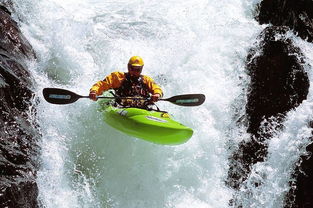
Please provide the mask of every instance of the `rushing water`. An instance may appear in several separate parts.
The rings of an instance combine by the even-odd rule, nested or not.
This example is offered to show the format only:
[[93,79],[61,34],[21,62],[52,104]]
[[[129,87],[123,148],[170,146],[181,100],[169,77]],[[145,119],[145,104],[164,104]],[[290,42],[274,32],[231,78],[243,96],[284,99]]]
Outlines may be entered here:
[[[249,81],[244,68],[244,62],[249,49],[255,41],[262,28],[253,18],[254,8],[259,1],[237,0],[150,1],[62,0],[14,0],[16,10],[23,32],[33,46],[38,56],[37,63],[31,63],[32,72],[40,101],[38,108],[38,117],[42,131],[42,165],[38,173],[39,199],[44,207],[50,208],[87,207],[141,208],[182,208],[186,207],[207,208],[229,207],[229,201],[235,193],[245,207],[281,207],[284,195],[289,189],[288,182],[294,163],[304,151],[307,137],[310,133],[306,125],[312,113],[311,101],[312,95],[297,109],[289,113],[285,130],[274,137],[269,144],[269,158],[265,162],[256,164],[247,182],[247,188],[237,193],[225,185],[227,174],[229,151],[248,135],[244,135],[244,126],[236,125],[236,121],[244,114],[245,95]],[[124,135],[108,126],[103,122],[96,103],[86,99],[81,99],[73,104],[61,106],[50,104],[44,101],[41,92],[44,87],[58,87],[68,89],[86,95],[93,83],[115,70],[125,71],[128,59],[133,55],[141,55],[145,62],[144,73],[154,78],[164,89],[165,97],[188,93],[204,93],[207,99],[202,106],[189,108],[179,107],[166,102],[159,102],[159,107],[170,112],[175,119],[194,129],[194,135],[187,143],[177,146],[166,146],[158,145]],[[313,62],[312,47],[295,37],[295,42],[303,48],[308,56],[308,62]],[[262,186],[254,187],[252,183],[262,179]]]

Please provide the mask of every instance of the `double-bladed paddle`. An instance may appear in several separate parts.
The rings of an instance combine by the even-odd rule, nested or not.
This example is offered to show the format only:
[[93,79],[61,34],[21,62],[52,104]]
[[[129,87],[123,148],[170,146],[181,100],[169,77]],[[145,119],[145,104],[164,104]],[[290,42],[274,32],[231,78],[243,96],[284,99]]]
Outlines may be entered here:
[[[78,99],[83,98],[89,98],[89,96],[82,96],[68,90],[56,88],[44,88],[43,90],[43,94],[46,101],[53,104],[69,104],[77,101]],[[202,104],[205,100],[205,95],[201,94],[186,94],[184,95],[179,95],[164,99],[158,99],[161,101],[168,101],[174,104],[181,106],[198,106]],[[138,101],[138,98],[132,97],[111,97],[99,96],[96,98],[115,99],[137,99]]]

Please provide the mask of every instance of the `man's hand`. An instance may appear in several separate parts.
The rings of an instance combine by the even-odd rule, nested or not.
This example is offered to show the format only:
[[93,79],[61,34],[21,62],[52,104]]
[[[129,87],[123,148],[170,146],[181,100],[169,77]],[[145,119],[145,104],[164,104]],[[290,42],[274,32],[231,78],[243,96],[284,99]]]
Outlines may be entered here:
[[95,91],[91,91],[89,94],[89,98],[94,101],[97,101],[98,97],[97,99],[97,95]]
[[151,100],[154,102],[156,102],[160,99],[161,95],[159,94],[154,94],[151,96]]

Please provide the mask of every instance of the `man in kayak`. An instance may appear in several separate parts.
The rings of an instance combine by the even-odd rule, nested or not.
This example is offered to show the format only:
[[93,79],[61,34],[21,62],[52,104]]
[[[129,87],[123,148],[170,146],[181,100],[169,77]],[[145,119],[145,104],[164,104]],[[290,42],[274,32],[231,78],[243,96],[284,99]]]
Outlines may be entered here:
[[143,59],[138,56],[134,56],[129,59],[128,66],[128,72],[113,72],[105,78],[105,79],[94,84],[90,90],[89,98],[95,101],[97,100],[97,96],[101,95],[105,91],[111,89],[115,89],[115,95],[119,97],[139,97],[145,99],[136,99],[138,100],[128,99],[118,100],[117,102],[121,105],[129,107],[147,108],[147,102],[144,101],[149,98],[150,98],[152,102],[157,102],[163,95],[162,89],[155,83],[153,79],[145,75],[141,75],[142,70],[144,65]]

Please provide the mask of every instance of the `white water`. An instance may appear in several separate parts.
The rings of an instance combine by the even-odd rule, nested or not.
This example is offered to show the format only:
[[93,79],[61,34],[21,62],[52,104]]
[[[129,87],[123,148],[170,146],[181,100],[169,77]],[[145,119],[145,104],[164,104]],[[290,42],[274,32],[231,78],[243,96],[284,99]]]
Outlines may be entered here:
[[[260,1],[243,0],[181,1],[137,1],[63,0],[15,0],[23,32],[31,43],[38,55],[37,63],[31,63],[38,96],[41,101],[38,107],[38,117],[42,130],[42,167],[38,173],[39,199],[46,208],[88,207],[143,208],[183,208],[187,207],[208,208],[229,207],[228,202],[235,193],[224,184],[227,174],[228,160],[230,144],[234,146],[246,135],[237,136],[243,131],[234,124],[243,114],[245,102],[245,91],[249,80],[244,71],[244,62],[249,49],[262,29],[253,19],[254,6]],[[68,89],[86,95],[92,84],[112,71],[119,70],[125,71],[128,58],[133,55],[141,55],[145,61],[144,73],[154,78],[164,89],[165,97],[187,93],[205,93],[207,100],[201,107],[185,108],[159,102],[159,107],[170,112],[175,119],[194,129],[194,136],[185,144],[178,146],[161,146],[126,136],[107,126],[96,109],[97,105],[91,101],[82,99],[71,105],[60,106],[48,104],[42,97],[41,92],[44,87],[58,87]],[[310,92],[309,99],[295,111],[289,113],[285,131],[279,134],[270,141],[268,160],[255,165],[252,174],[247,183],[248,188],[236,194],[245,207],[281,207],[284,194],[289,190],[288,183],[294,162],[304,153],[304,148],[307,143],[306,139],[310,133],[306,126],[312,112],[312,96]],[[303,48],[308,56],[308,62],[313,63],[312,46],[296,38],[295,42]],[[256,188],[252,184],[257,180],[262,180],[263,185]]]

